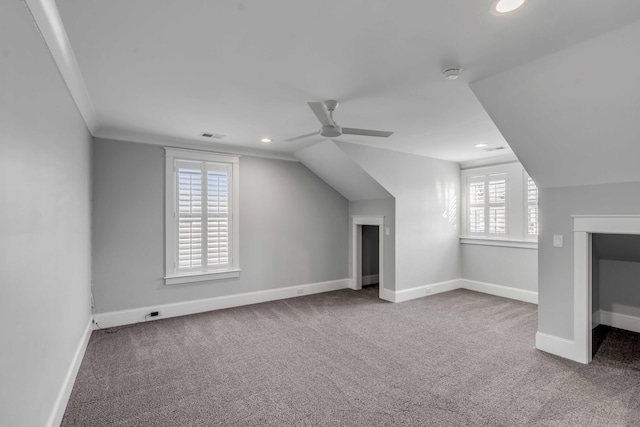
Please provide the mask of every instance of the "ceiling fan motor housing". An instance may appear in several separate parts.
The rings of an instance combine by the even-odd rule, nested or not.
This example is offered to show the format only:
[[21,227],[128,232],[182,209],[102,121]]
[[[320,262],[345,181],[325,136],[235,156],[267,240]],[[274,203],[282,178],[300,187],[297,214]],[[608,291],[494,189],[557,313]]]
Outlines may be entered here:
[[321,130],[321,136],[330,138],[342,136],[342,131],[341,126],[337,125],[335,126],[323,126]]

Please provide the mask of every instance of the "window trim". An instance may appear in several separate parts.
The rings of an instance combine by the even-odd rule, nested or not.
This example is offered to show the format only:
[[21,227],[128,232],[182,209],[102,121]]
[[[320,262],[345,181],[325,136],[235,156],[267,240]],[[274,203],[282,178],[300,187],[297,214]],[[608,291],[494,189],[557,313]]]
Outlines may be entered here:
[[[466,209],[465,226],[466,236],[471,238],[490,239],[508,240],[510,233],[510,228],[509,220],[511,215],[510,210],[510,180],[509,174],[505,172],[470,174],[465,177],[464,188]],[[504,207],[505,215],[505,233],[491,233],[491,207]],[[493,176],[496,181],[496,177],[503,177],[505,182],[505,195],[503,203],[491,202],[490,191],[490,187]],[[469,221],[471,217],[471,211],[473,207],[482,207],[484,213],[483,218],[484,222],[483,227],[484,232],[473,232],[469,230]],[[483,195],[484,199],[482,204],[471,205],[469,198],[469,188],[472,183],[483,183]]]
[[[170,285],[186,283],[227,279],[239,277],[240,273],[239,240],[239,156],[212,152],[184,149],[169,147],[164,147],[165,151],[165,279],[165,285]],[[231,236],[230,240],[231,248],[231,262],[229,268],[217,271],[197,272],[178,274],[175,270],[176,244],[176,229],[175,212],[177,189],[176,190],[175,160],[189,160],[231,164]]]
[[[526,209],[525,189],[523,176],[526,172],[519,162],[504,163],[485,165],[461,169],[460,174],[461,225],[460,242],[466,244],[481,244],[485,241],[490,245],[510,246],[508,242],[513,242],[515,247],[522,247],[521,242],[526,247],[534,247],[537,242],[537,237],[527,236]],[[469,198],[468,179],[473,177],[478,178],[505,173],[507,182],[507,199],[506,203],[507,235],[489,235],[485,233],[470,233],[469,224]]]
[[[524,220],[524,224],[523,236],[526,241],[530,241],[537,242],[538,238],[540,225],[539,220],[539,189],[533,180],[529,175],[523,167],[523,186]],[[529,208],[533,205],[529,203],[528,194],[528,180],[531,179],[536,186],[537,192],[537,197],[535,206],[537,207],[537,229],[538,233],[534,236],[529,234],[528,230],[529,212]]]

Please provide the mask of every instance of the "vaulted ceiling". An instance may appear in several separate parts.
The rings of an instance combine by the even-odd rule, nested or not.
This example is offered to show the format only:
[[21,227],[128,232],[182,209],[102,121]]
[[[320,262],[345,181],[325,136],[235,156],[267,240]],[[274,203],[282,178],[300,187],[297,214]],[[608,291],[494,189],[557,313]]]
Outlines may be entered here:
[[[199,135],[204,131],[224,135],[217,143],[290,154],[323,140],[319,136],[289,143],[283,140],[318,130],[319,124],[306,103],[334,98],[342,102],[334,117],[342,126],[395,131],[390,138],[342,136],[342,141],[456,161],[464,161],[496,155],[473,147],[477,142],[510,149],[497,127],[469,87],[469,83],[528,62],[640,19],[640,3],[636,0],[534,0],[512,15],[498,17],[489,13],[490,0],[462,1],[400,1],[328,0],[317,2],[293,0],[181,0],[56,0],[59,12],[98,120],[93,135],[146,142],[191,141],[210,143]],[[456,65],[464,69],[458,81],[445,81],[441,70]],[[269,145],[260,142],[262,136],[274,139]]]

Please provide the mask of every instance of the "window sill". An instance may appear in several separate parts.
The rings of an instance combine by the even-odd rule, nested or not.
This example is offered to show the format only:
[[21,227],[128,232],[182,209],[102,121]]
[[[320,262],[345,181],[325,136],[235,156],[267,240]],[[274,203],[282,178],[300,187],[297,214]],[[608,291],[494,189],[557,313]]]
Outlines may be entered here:
[[463,244],[480,245],[491,246],[508,247],[528,249],[538,249],[538,241],[511,240],[505,239],[493,239],[473,237],[460,237],[460,243]]
[[217,272],[200,273],[194,274],[175,276],[169,276],[165,277],[165,285],[171,285],[187,283],[207,281],[220,280],[240,277],[240,269],[235,270],[228,270]]

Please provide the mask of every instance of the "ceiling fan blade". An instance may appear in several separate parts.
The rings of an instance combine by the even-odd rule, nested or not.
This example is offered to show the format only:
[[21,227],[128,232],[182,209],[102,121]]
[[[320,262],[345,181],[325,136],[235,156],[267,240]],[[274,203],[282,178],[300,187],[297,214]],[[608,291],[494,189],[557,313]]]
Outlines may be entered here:
[[323,126],[327,126],[336,127],[335,123],[332,119],[328,110],[326,106],[323,102],[308,102],[308,104],[320,122]]
[[311,133],[294,137],[292,138],[286,139],[283,141],[287,142],[291,142],[296,141],[302,139],[320,134],[320,131],[316,131],[316,132]]
[[383,137],[387,137],[391,136],[394,132],[381,131],[361,129],[349,128],[342,127],[342,134],[359,135],[366,136]]

